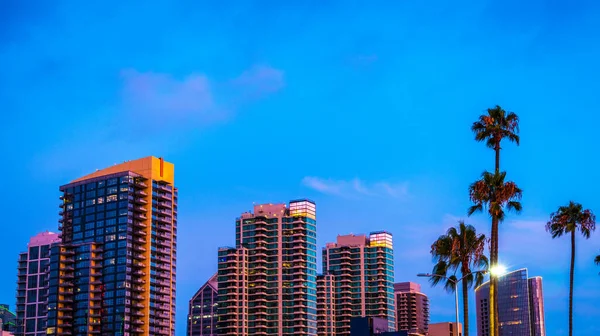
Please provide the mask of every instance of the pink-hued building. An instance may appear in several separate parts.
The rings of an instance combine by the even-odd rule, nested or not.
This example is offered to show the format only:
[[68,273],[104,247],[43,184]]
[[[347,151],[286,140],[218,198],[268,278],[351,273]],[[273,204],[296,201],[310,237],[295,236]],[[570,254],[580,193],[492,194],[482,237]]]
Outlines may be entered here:
[[33,336],[46,331],[47,316],[48,276],[51,246],[60,242],[59,234],[46,231],[38,234],[30,238],[26,252],[20,253],[18,265],[17,294],[16,317],[17,315],[17,326],[16,335]]
[[427,335],[429,323],[429,301],[427,296],[421,292],[421,285],[411,282],[394,283],[394,288],[396,299],[396,307],[397,331],[407,331],[409,335]]
[[[388,330],[392,331],[396,329],[395,310],[395,302],[393,285],[394,277],[393,252],[393,245],[391,232],[379,231],[364,235],[338,235],[336,243],[327,243],[322,252],[324,273],[333,277],[335,297],[333,301],[333,306],[322,306],[318,313],[320,322],[327,319],[332,308],[334,312],[335,330],[321,328],[318,335],[327,335],[346,336],[351,334],[350,326],[352,317],[376,317],[386,319],[388,323]],[[317,291],[321,294],[326,292],[322,290]]]
[[429,336],[462,336],[462,323],[457,324],[453,322],[441,322],[439,323],[431,323],[429,326]]
[[263,204],[254,206],[254,211],[243,213],[236,221],[236,246],[220,248],[218,254],[219,321],[217,326],[219,335],[232,336],[281,335],[317,336],[316,291],[316,212],[314,202],[302,199],[290,201],[289,205],[283,204]]

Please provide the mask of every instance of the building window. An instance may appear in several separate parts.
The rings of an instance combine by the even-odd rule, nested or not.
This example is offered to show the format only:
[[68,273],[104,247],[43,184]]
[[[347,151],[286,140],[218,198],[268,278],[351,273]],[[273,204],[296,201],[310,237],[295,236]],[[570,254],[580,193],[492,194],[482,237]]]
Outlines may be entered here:
[[32,260],[39,259],[39,248],[38,246],[34,246],[29,248],[29,259]]

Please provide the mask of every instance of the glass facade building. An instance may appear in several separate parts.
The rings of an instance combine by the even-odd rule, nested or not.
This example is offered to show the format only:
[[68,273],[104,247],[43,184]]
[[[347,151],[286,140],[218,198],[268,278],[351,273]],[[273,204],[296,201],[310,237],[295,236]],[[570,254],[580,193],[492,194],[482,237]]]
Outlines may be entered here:
[[212,336],[217,335],[217,328],[216,330],[217,321],[218,289],[217,274],[215,274],[197,291],[189,302],[187,330],[187,336]]
[[20,253],[18,264],[18,272],[16,300],[16,316],[17,314],[15,335],[22,336],[35,336],[46,335],[47,313],[48,282],[50,258],[52,246],[60,243],[60,238],[58,234],[50,232],[42,232],[31,238],[28,244],[26,252]]
[[394,279],[393,245],[391,232],[379,231],[368,235],[338,235],[336,243],[328,243],[322,252],[324,272],[333,276],[335,291],[334,309],[336,335],[343,336],[350,335],[350,322],[353,317],[375,317],[382,318],[388,321],[388,329],[393,332],[396,327],[395,300],[393,283]]
[[407,331],[409,335],[428,335],[429,327],[429,301],[427,296],[421,292],[421,285],[412,282],[394,283],[394,288],[396,299],[396,307],[397,331]]
[[[527,269],[521,269],[506,274],[498,278],[498,316],[500,324],[500,336],[545,336],[545,329],[543,308],[542,285],[540,277],[528,279],[528,274]],[[478,335],[486,336],[490,334],[489,327],[489,281],[475,289],[476,293],[477,325]]]
[[243,213],[236,221],[236,247],[220,248],[218,252],[218,293],[219,299],[218,312],[219,318],[218,325],[219,335],[239,336],[270,335],[317,335],[316,286],[316,211],[314,202],[303,199],[289,202],[289,206],[285,204],[263,204],[254,206],[254,212]]
[[60,219],[61,243],[52,247],[50,258],[47,335],[174,335],[175,317],[176,242],[177,228],[177,190],[174,186],[174,166],[160,158],[148,157],[113,166],[83,177],[61,187]]

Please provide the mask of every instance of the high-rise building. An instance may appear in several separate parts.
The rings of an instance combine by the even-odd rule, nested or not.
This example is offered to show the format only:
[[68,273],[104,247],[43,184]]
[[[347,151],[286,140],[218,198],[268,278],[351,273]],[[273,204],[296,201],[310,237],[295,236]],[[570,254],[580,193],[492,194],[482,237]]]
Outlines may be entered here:
[[343,336],[350,335],[350,322],[353,317],[377,317],[386,319],[389,324],[388,328],[391,332],[396,329],[395,310],[395,303],[393,283],[394,279],[393,246],[391,233],[381,231],[371,233],[368,237],[364,235],[338,235],[336,243],[327,243],[322,252],[323,262],[323,271],[334,276],[335,295],[334,306],[336,335]]
[[439,323],[431,323],[429,326],[429,336],[462,336],[462,323],[457,324],[453,322],[441,322]]
[[[527,269],[521,269],[508,273],[498,278],[498,317],[500,325],[500,336],[504,335],[519,336],[546,336],[545,329],[542,286],[542,281],[541,277],[528,278],[528,274]],[[478,335],[485,336],[489,335],[489,281],[475,289],[476,295],[477,325]]]
[[335,325],[335,280],[333,275],[329,274],[317,275],[317,320],[318,336],[333,336],[337,335]]
[[60,217],[61,243],[53,247],[51,252],[48,306],[48,335],[126,335],[133,336],[162,335],[173,336],[175,327],[175,295],[177,215],[177,190],[174,186],[174,166],[161,158],[146,157],[99,170],[60,187],[61,194]]
[[397,330],[407,331],[409,335],[422,335],[424,336],[428,334],[429,316],[429,301],[427,296],[421,292],[421,285],[411,282],[394,283],[394,288],[396,299],[396,310]]
[[5,304],[0,304],[0,336],[5,330],[7,334],[9,333],[13,334],[16,330],[16,314],[9,310],[9,305]]
[[21,336],[30,336],[39,335],[46,332],[47,314],[48,284],[49,268],[51,247],[59,243],[60,239],[58,234],[50,232],[42,232],[32,237],[28,243],[26,252],[20,253],[18,264],[17,295],[16,294],[17,303],[16,307],[17,323],[15,334]]
[[219,335],[242,336],[267,335],[317,335],[316,286],[316,214],[314,202],[302,199],[289,202],[289,207],[285,204],[263,204],[254,206],[254,212],[243,213],[236,221],[236,247],[220,248],[218,254],[218,287],[219,303],[218,310],[219,320],[218,325]]
[[216,325],[217,325],[218,284],[217,279],[217,274],[215,274],[197,291],[189,302],[187,332],[187,336],[212,336],[217,335]]

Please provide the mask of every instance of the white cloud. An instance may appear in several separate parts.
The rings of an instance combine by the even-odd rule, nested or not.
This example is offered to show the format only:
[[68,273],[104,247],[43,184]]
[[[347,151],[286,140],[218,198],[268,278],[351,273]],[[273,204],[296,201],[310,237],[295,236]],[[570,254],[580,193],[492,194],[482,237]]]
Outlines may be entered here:
[[326,194],[347,197],[365,196],[376,197],[381,197],[404,198],[408,196],[408,185],[406,182],[398,183],[391,183],[382,181],[371,183],[363,181],[357,178],[350,180],[345,180],[325,179],[317,177],[308,176],[303,178],[302,184],[310,188]]

